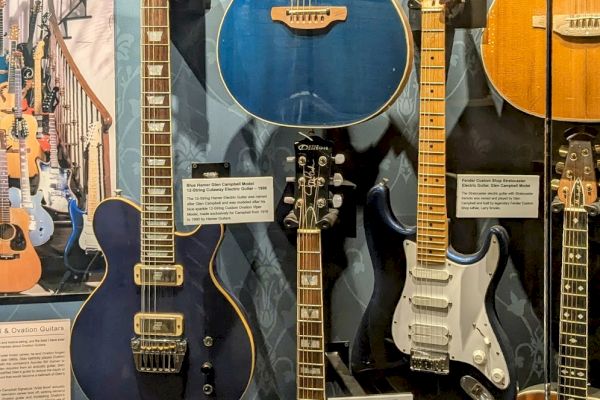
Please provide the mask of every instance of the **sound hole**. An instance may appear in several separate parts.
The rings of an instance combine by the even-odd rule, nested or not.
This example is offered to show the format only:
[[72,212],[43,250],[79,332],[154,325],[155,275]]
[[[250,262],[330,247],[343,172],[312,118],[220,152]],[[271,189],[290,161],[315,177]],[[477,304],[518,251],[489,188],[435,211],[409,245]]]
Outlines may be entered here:
[[1,224],[0,227],[0,240],[5,240],[7,241],[12,239],[15,235],[16,231],[14,227],[10,224]]

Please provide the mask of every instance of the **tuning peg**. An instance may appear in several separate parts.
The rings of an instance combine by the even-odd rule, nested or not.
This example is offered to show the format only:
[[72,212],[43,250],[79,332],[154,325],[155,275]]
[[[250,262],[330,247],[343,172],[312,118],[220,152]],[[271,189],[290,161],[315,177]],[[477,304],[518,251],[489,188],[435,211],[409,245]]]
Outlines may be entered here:
[[333,157],[334,162],[336,165],[340,165],[345,163],[345,155],[341,153],[337,154]]
[[565,158],[568,154],[568,147],[563,145],[562,147],[561,145],[558,151],[559,156]]
[[334,173],[333,178],[333,185],[336,187],[340,186],[343,182],[343,176],[339,173]]
[[296,178],[294,177],[286,177],[286,182],[291,183],[292,183],[296,182]]
[[555,167],[556,173],[561,174],[563,173],[565,167],[565,163],[563,162],[557,162]]
[[285,204],[288,204],[293,205],[295,203],[295,199],[294,198],[290,196],[285,196],[283,200]]
[[594,150],[597,155],[600,155],[600,144],[595,144],[594,146]]
[[332,207],[336,209],[338,209],[342,206],[343,202],[343,198],[342,195],[338,194],[334,194],[331,200]]
[[552,190],[557,191],[558,191],[560,185],[560,181],[558,179],[554,179],[552,180],[551,181],[551,186]]
[[294,163],[296,159],[294,156],[289,156],[287,157],[286,158],[286,162],[290,163]]

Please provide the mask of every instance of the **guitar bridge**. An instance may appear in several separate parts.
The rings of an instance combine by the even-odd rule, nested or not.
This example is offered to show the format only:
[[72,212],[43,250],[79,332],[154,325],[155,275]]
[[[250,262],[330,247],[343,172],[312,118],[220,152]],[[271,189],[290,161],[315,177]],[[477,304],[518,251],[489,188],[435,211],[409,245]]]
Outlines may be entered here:
[[137,371],[147,373],[164,373],[175,374],[180,372],[187,349],[187,339],[160,339],[135,337],[131,339],[131,347]]
[[443,353],[420,350],[411,350],[410,369],[414,371],[428,372],[443,375],[449,374],[449,356],[447,353]]

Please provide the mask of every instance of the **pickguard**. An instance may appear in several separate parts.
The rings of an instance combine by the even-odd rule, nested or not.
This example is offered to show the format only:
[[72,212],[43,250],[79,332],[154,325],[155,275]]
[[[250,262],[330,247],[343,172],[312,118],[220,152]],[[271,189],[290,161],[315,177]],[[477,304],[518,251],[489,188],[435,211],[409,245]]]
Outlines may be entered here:
[[83,228],[81,233],[79,237],[79,245],[82,250],[86,251],[99,251],[100,249],[99,245],[90,222],[87,218],[87,212],[83,217]]
[[12,224],[0,224],[0,240],[7,242],[9,242],[9,246],[11,250],[17,252],[21,252],[25,250],[27,245],[24,233],[20,226]]
[[[448,353],[450,362],[459,361],[470,365],[477,369],[493,384],[500,389],[506,389],[511,382],[507,362],[486,310],[486,294],[496,271],[500,255],[500,248],[497,237],[493,236],[487,254],[472,265],[462,265],[447,259],[445,267],[441,267],[433,272],[423,266],[417,267],[417,243],[407,240],[403,243],[407,261],[407,277],[401,297],[393,315],[392,333],[395,344],[401,352],[410,356],[412,351],[438,352]],[[435,336],[435,340],[426,339],[428,334]]]

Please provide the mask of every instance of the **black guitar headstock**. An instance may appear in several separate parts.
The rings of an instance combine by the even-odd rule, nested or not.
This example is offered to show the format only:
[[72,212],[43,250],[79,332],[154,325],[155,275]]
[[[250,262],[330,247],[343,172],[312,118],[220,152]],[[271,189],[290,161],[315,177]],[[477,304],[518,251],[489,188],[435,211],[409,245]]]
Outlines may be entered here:
[[53,113],[58,105],[59,103],[58,95],[59,93],[59,88],[55,86],[52,90],[45,98],[42,105],[42,112],[45,113]]
[[326,229],[332,226],[337,219],[338,209],[342,203],[342,197],[338,194],[333,194],[330,190],[331,186],[337,187],[343,183],[343,177],[338,173],[333,172],[335,164],[341,164],[345,161],[343,155],[332,156],[332,143],[319,137],[312,136],[295,143],[295,156],[287,159],[295,164],[295,179],[294,196],[284,198],[285,202],[293,205],[293,209],[284,221],[287,227],[297,227],[301,229]]

